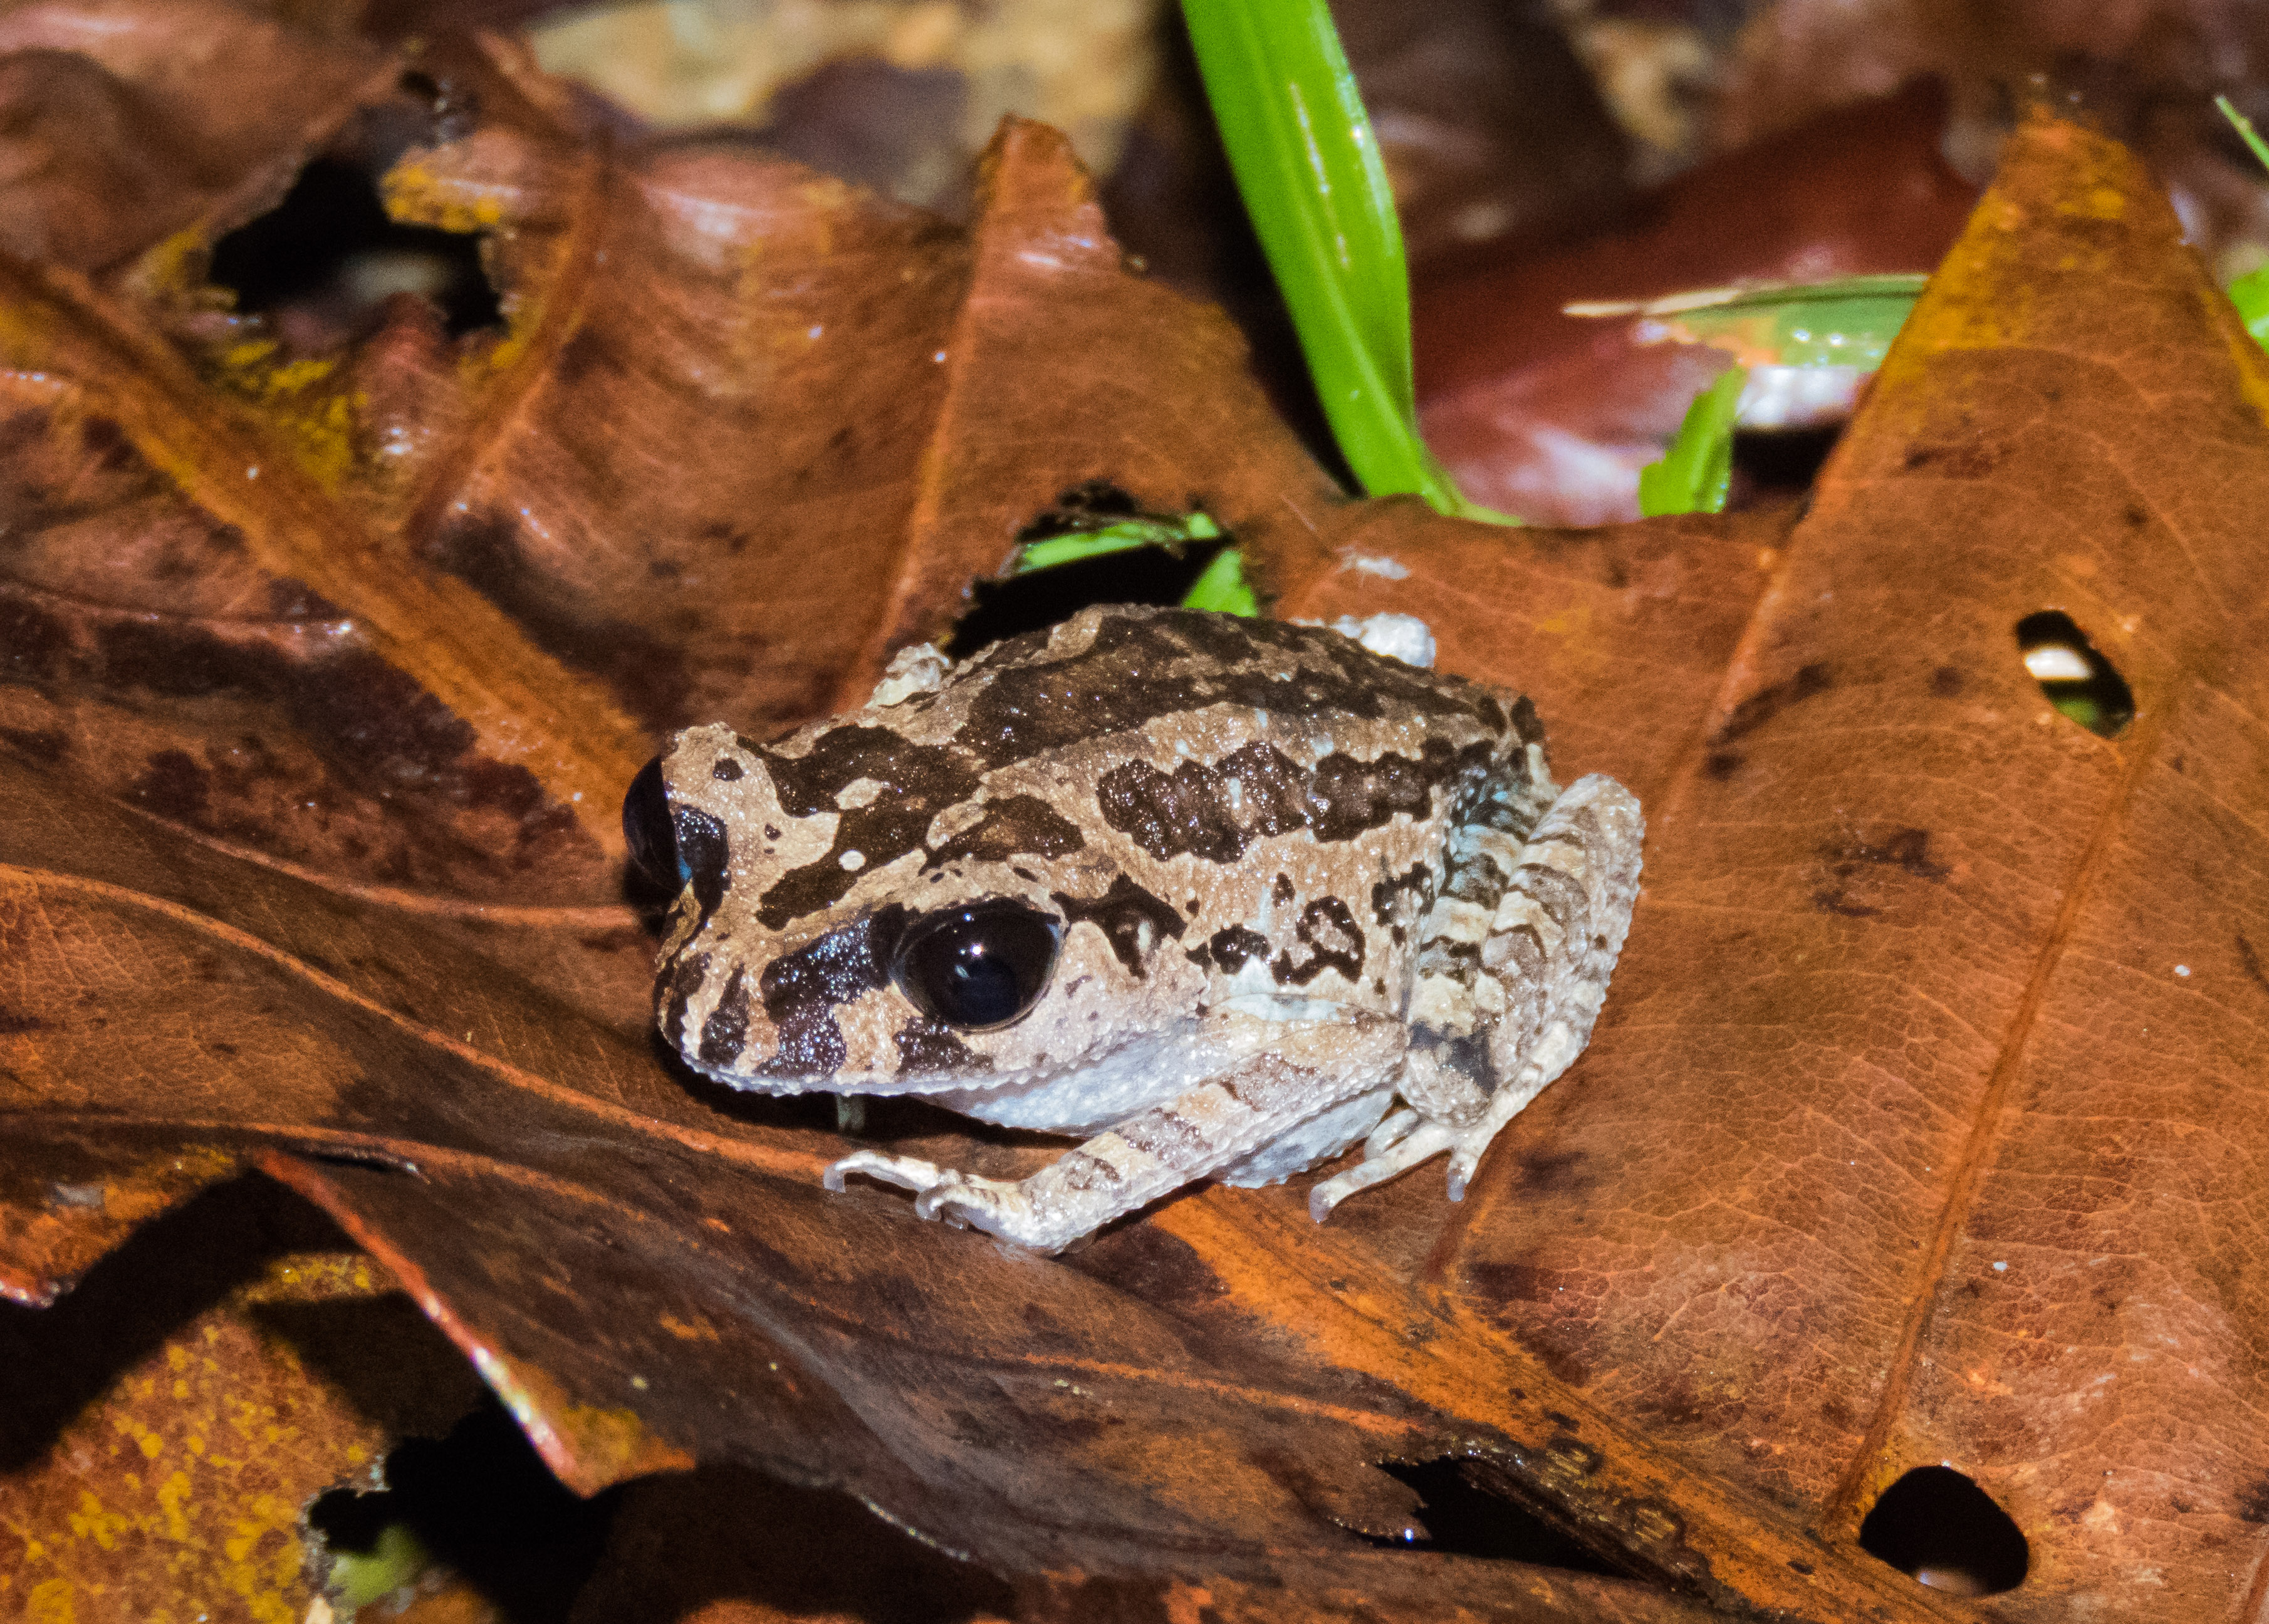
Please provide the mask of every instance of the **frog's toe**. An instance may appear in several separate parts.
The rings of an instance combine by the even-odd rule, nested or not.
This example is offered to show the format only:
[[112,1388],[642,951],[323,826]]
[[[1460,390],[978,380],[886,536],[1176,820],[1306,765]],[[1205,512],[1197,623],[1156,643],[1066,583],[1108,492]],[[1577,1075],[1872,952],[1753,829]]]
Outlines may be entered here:
[[998,1215],[1021,1191],[1016,1183],[949,1170],[941,1173],[937,1182],[922,1192],[914,1204],[917,1215],[925,1219],[942,1219],[958,1227],[994,1228]]
[[1414,1109],[1406,1107],[1395,1111],[1378,1125],[1364,1141],[1365,1159],[1382,1156],[1404,1139],[1420,1125],[1421,1114]]
[[823,1185],[830,1191],[842,1192],[848,1176],[858,1172],[897,1186],[925,1193],[955,1175],[927,1161],[873,1151],[860,1151],[833,1163],[823,1175]]
[[1442,1152],[1455,1143],[1456,1131],[1436,1121],[1419,1121],[1382,1152],[1368,1155],[1357,1166],[1316,1185],[1309,1192],[1309,1208],[1312,1221],[1322,1222],[1334,1207],[1349,1195],[1394,1177]]

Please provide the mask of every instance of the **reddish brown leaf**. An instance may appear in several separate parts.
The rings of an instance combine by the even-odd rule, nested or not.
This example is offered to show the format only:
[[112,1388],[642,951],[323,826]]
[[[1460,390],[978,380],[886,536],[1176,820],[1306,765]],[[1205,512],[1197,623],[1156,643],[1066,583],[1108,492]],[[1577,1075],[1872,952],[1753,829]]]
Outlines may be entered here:
[[392,78],[393,69],[378,54],[344,40],[324,40],[243,9],[193,0],[132,4],[39,0],[0,16],[0,99],[11,114],[0,141],[10,205],[0,216],[0,251],[89,273],[104,270],[161,239],[225,216],[254,212],[278,197],[309,146],[326,140],[364,84]]
[[[1994,1605],[2008,1616],[2233,1614],[2258,1567],[2258,1274],[2239,1262],[2260,1219],[2244,1091],[2256,1071],[2258,830],[2258,518],[2269,497],[2261,358],[2183,248],[2173,217],[2132,159],[2068,125],[2035,124],[1927,297],[1826,477],[1718,694],[1709,748],[1653,805],[1649,891],[1583,1085],[1547,1096],[1522,1126],[1541,1160],[1502,1159],[1447,1277],[1452,1288],[1589,1393],[1729,1479],[1752,1483],[1847,1539],[1877,1495],[1910,1467],[1947,1461],[1992,1493],[2032,1541],[2032,1576]],[[2109,742],[2056,714],[2016,658],[2016,622],[2045,608],[2068,612],[2135,689],[2136,722]]]

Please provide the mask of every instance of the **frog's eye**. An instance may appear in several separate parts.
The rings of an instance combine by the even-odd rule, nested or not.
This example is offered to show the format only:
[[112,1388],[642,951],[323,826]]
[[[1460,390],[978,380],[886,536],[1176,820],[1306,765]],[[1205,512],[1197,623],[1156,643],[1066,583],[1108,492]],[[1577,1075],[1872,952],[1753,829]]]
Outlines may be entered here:
[[967,1032],[1008,1025],[1026,1015],[1047,989],[1060,947],[1058,923],[1050,916],[1015,901],[995,900],[942,911],[914,921],[902,939],[893,963],[893,976],[901,991],[925,1014],[945,1025]]
[[658,756],[639,771],[626,792],[623,807],[623,825],[630,858],[633,865],[655,883],[674,889],[684,884],[690,877],[679,855],[660,760]]

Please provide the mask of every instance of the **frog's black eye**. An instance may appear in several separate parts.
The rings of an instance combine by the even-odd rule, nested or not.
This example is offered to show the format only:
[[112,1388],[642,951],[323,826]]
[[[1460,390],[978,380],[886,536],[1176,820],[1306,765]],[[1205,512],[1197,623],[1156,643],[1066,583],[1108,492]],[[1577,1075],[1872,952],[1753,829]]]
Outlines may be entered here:
[[974,1031],[1005,1026],[1027,1015],[1047,988],[1060,949],[1059,928],[1055,919],[1019,903],[998,899],[942,911],[914,921],[902,939],[893,963],[893,977],[908,999],[931,1018],[956,1030]]
[[623,824],[631,862],[654,883],[676,890],[690,878],[679,854],[660,759],[657,756],[638,772],[626,793],[623,807]]

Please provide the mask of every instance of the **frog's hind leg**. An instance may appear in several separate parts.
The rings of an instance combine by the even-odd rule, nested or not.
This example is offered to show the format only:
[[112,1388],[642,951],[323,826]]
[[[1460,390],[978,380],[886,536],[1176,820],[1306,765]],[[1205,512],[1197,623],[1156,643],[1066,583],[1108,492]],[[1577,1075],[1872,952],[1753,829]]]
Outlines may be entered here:
[[[827,1188],[841,1191],[847,1175],[862,1173],[917,1192],[916,1214],[981,1229],[1039,1251],[1056,1251],[1121,1214],[1138,1209],[1192,1182],[1227,1171],[1246,1175],[1240,1182],[1274,1182],[1297,1169],[1273,1170],[1280,1141],[1297,1140],[1311,1120],[1348,1115],[1327,1154],[1362,1133],[1388,1101],[1400,1030],[1381,1030],[1371,1038],[1381,1050],[1367,1065],[1312,1067],[1297,1063],[1299,1038],[1293,1037],[1161,1104],[1136,1112],[1021,1182],[987,1178],[911,1158],[861,1150],[834,1163],[824,1176]],[[1282,1155],[1305,1148],[1295,1142]]]
[[1452,837],[1446,885],[1422,925],[1420,957],[1409,1015],[1413,1037],[1399,1088],[1409,1109],[1389,1118],[1367,1142],[1364,1162],[1311,1191],[1311,1212],[1319,1220],[1344,1197],[1449,1150],[1449,1195],[1460,1200],[1481,1155],[1500,1128],[1582,1052],[1600,1009],[1637,898],[1643,822],[1637,800],[1612,779],[1593,774],[1558,795],[1522,839],[1515,832],[1521,810],[1514,795],[1490,795]]

